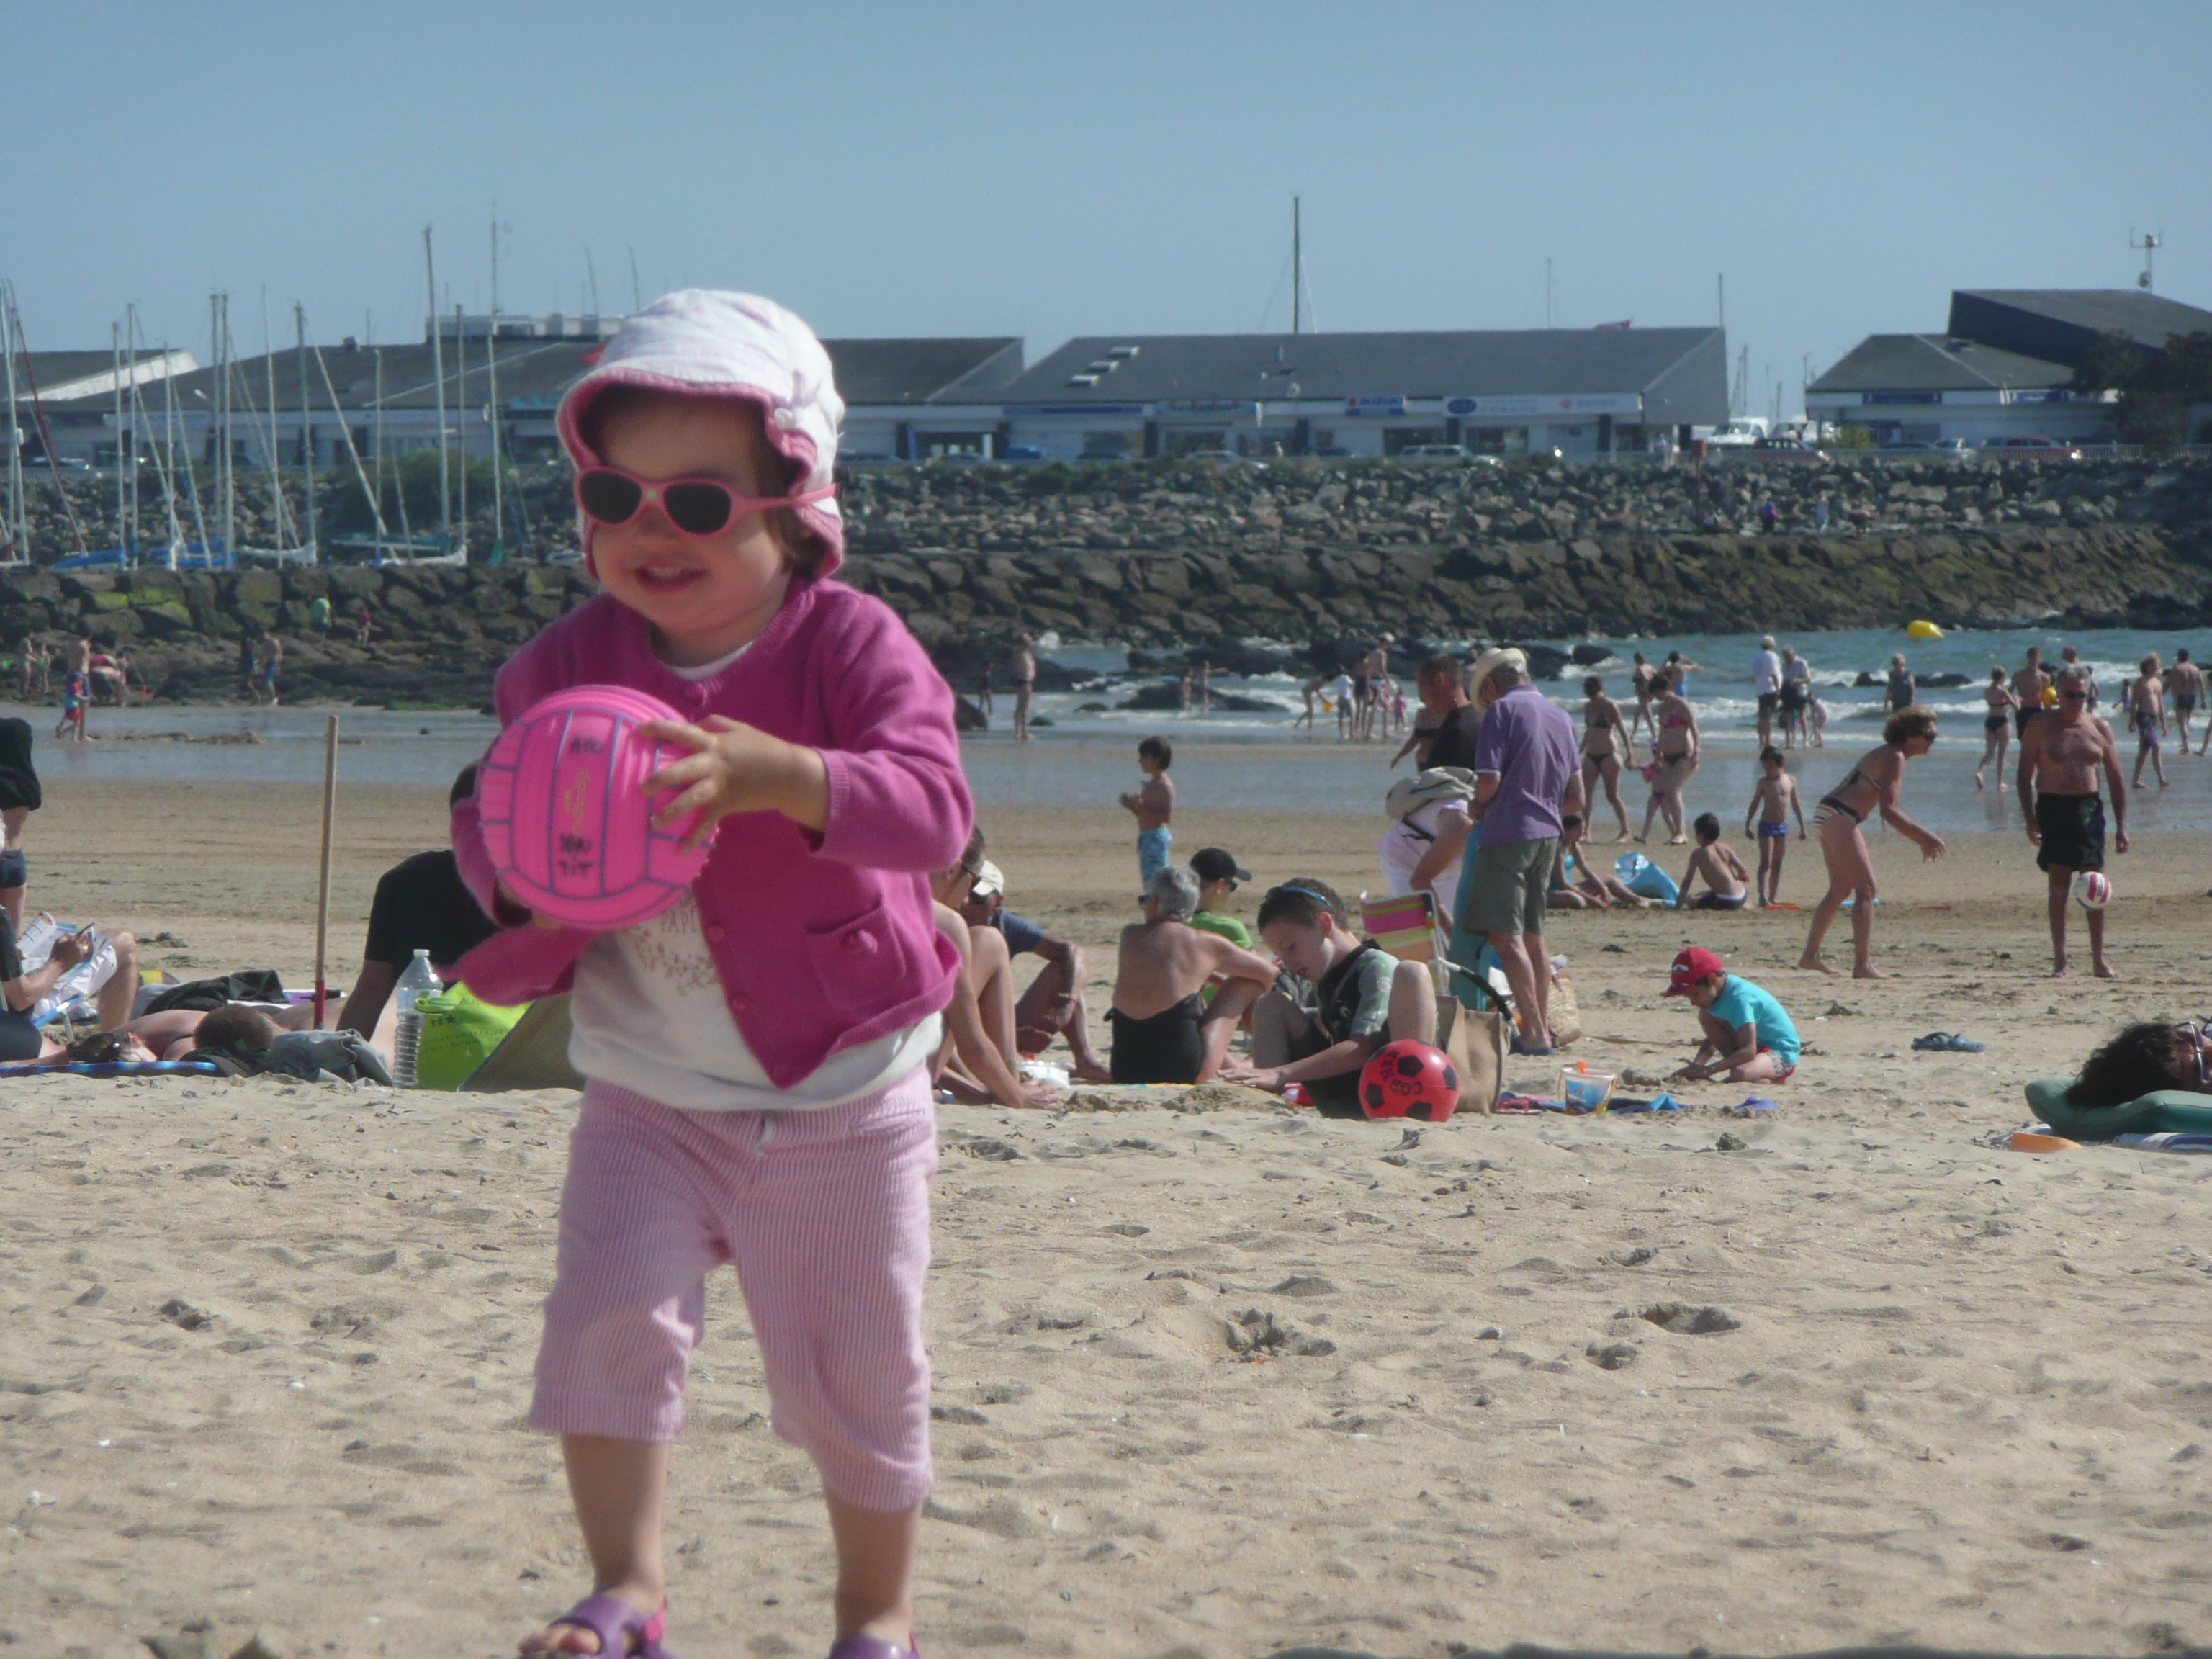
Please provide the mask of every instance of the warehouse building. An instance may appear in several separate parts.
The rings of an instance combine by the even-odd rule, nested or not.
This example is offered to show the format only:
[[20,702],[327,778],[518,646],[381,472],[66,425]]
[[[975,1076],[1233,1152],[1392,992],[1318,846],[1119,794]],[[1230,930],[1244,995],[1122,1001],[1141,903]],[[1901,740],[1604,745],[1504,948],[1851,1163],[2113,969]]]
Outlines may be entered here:
[[1583,456],[1640,450],[1656,434],[1727,418],[1726,345],[1720,328],[1194,336],[1097,336],[1070,341],[1002,391],[1006,443],[1064,460],[1223,451],[1243,455],[1388,455],[1421,445],[1453,444],[1500,455],[1554,448]]
[[1944,333],[1871,335],[1808,387],[1804,402],[1809,419],[1869,428],[1877,442],[1960,441],[1977,447],[2021,437],[2046,437],[2070,442],[2113,442],[2111,404],[2100,392],[2074,390],[2075,370],[2103,338],[2118,335],[2145,351],[2160,350],[2173,337],[2212,330],[2212,313],[2156,295],[2131,290],[1960,290],[1952,295],[1948,327]]

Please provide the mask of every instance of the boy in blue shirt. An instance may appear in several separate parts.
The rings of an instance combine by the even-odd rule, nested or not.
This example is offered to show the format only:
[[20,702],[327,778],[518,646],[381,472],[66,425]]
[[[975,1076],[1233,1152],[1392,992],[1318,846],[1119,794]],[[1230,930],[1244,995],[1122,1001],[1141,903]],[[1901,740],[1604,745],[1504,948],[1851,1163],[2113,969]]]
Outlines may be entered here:
[[1802,1045],[1785,1010],[1769,992],[1741,976],[1729,974],[1717,954],[1694,945],[1680,951],[1673,963],[1667,995],[1687,997],[1698,1012],[1702,1040],[1692,1059],[1668,1080],[1705,1080],[1723,1074],[1731,1082],[1784,1082],[1794,1073]]

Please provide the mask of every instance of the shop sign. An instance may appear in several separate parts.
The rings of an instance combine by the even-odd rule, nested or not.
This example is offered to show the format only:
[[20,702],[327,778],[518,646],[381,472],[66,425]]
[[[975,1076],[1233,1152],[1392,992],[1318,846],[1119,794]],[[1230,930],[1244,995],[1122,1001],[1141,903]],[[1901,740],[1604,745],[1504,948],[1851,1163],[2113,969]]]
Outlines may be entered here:
[[1009,405],[1005,413],[1011,418],[1068,416],[1113,416],[1142,417],[1147,413],[1146,406],[1140,404],[1075,404],[1023,406]]
[[1583,419],[1605,415],[1641,415],[1641,394],[1631,393],[1539,394],[1482,397],[1454,397],[1443,404],[1445,413],[1460,417],[1507,419]]
[[1402,415],[1405,411],[1406,398],[1401,395],[1389,396],[1357,396],[1346,398],[1345,413],[1352,416],[1375,416]]
[[1943,401],[1943,393],[1936,392],[1867,392],[1863,394],[1863,402],[1868,405],[1938,405]]

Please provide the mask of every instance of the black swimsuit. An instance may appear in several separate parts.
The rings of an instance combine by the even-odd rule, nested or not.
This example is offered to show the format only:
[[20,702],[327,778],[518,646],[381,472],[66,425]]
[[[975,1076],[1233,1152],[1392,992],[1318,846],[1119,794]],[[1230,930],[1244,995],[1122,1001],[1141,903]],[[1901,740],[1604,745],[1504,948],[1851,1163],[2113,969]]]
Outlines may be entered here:
[[1203,999],[1196,992],[1155,1016],[1138,1018],[1113,1008],[1107,1016],[1112,1035],[1110,1071],[1115,1084],[1188,1084],[1195,1082],[1205,1060],[1205,1044],[1200,1028],[1205,1011]]

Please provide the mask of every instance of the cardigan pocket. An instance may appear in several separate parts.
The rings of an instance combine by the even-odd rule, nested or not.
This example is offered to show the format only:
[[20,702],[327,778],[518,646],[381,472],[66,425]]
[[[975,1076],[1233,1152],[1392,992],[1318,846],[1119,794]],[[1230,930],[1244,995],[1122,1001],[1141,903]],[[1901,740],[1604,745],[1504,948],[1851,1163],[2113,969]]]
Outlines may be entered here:
[[908,954],[896,935],[888,907],[879,902],[856,918],[835,927],[808,933],[805,941],[806,952],[830,1012],[849,1023],[859,1024],[882,1012],[897,1000],[900,989],[908,980]]

